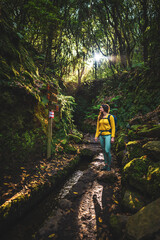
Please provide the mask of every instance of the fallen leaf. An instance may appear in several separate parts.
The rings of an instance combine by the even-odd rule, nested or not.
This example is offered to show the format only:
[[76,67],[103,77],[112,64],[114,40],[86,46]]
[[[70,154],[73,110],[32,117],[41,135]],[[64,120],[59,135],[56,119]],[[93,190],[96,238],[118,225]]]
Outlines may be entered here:
[[49,234],[48,238],[52,238],[56,236],[55,235],[54,233],[50,235]]
[[102,218],[100,216],[98,219],[101,224],[102,222]]
[[9,183],[2,183],[5,185],[9,185]]

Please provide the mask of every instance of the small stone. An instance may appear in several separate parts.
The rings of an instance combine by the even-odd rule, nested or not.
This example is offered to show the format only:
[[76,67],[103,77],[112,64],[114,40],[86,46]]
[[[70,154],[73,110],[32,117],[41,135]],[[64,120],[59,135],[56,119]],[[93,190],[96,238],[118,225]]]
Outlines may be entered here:
[[113,182],[117,181],[117,175],[116,175],[114,170],[110,170],[112,171],[107,171],[99,172],[98,175],[97,179],[100,181],[113,183]]

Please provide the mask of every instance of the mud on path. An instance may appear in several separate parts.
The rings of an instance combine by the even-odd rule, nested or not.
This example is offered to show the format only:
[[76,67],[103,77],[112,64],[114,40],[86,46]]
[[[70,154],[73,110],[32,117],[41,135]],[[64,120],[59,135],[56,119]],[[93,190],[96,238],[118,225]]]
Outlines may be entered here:
[[121,212],[119,205],[121,183],[121,179],[119,169],[117,165],[115,156],[112,153],[112,168],[111,172],[101,171],[101,169],[104,165],[103,155],[100,152],[93,160],[88,169],[83,172],[83,174],[65,197],[60,200],[56,210],[54,210],[50,216],[45,222],[38,232],[35,234],[34,239],[39,240],[45,240],[49,239],[62,240],[66,239],[73,240],[90,240],[112,240],[113,238],[109,228],[109,218],[112,213],[117,213]]

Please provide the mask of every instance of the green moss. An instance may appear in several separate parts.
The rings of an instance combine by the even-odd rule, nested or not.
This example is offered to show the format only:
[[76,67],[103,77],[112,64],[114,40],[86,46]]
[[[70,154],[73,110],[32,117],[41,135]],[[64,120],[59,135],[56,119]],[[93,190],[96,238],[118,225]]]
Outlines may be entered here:
[[142,126],[139,124],[137,125],[133,125],[131,126],[131,130],[135,131],[140,127]]
[[148,167],[149,161],[146,157],[147,156],[143,156],[139,158],[136,158],[132,160],[124,166],[124,170],[123,168],[124,172],[125,172],[133,170],[135,173],[139,175],[139,174],[142,175],[147,171]]
[[112,214],[110,217],[109,221],[112,233],[114,237],[114,239],[121,239],[122,235],[124,229],[128,218],[126,217],[128,216],[122,215],[116,215]]
[[87,159],[92,159],[92,158],[94,155],[93,151],[87,148],[85,148],[81,150],[80,152],[80,156],[82,159],[89,158]]
[[66,153],[74,154],[77,153],[77,150],[73,145],[69,144],[70,145],[65,145],[64,150]]
[[126,143],[126,146],[132,145],[136,145],[139,144],[140,141],[136,140],[134,141],[128,141],[130,142]]
[[120,131],[119,133],[118,131],[118,135],[115,139],[115,142],[113,146],[113,148],[114,148],[116,152],[120,152],[120,151],[125,149],[125,141],[126,135],[124,131]]
[[139,130],[138,132],[141,133],[149,131],[148,130],[148,126],[146,125],[142,125]]
[[124,150],[123,150],[119,152],[118,152],[116,156],[117,156],[117,160],[120,165],[122,162],[122,160],[124,156]]
[[12,202],[10,201],[6,202],[0,207],[0,218],[7,218],[9,214],[12,204]]
[[110,220],[111,225],[113,226],[117,226],[119,223],[118,219],[116,215],[111,215]]
[[147,181],[151,182],[154,186],[155,184],[154,188],[157,188],[158,191],[160,191],[160,189],[158,189],[158,186],[160,186],[160,162],[156,163],[153,163],[153,164],[149,166],[147,174]]
[[129,129],[128,134],[129,139],[137,139],[137,136],[135,131],[131,130],[130,131]]
[[160,163],[153,163],[145,156],[140,157],[142,158],[136,158],[126,164],[123,170],[122,182],[125,184],[128,184],[137,189],[141,191],[139,192],[146,193],[155,199],[155,198],[160,196]]
[[151,157],[150,158],[154,161],[159,161],[160,159],[160,141],[151,141],[147,142],[144,146],[143,144],[143,148],[147,155]]
[[21,192],[15,195],[15,198],[10,201],[5,202],[0,208],[0,220],[1,224],[0,226],[0,230],[4,227],[8,226],[13,220],[20,216],[24,213],[38,201],[39,201],[39,199],[43,197],[43,195],[50,191],[51,188],[61,181],[70,173],[77,164],[79,161],[79,156],[75,155],[74,159],[65,167],[61,170],[60,170],[55,174],[54,175],[49,177],[46,181],[42,183],[40,182],[31,182],[27,191],[28,192],[21,193]]
[[143,125],[142,128],[137,131],[137,135],[139,136],[148,137],[154,137],[152,138],[156,137],[159,137],[160,135],[160,125],[152,125],[154,126],[147,125]]
[[132,160],[124,166],[123,170],[123,174],[122,179],[123,184],[128,184],[136,188],[136,189],[145,190],[146,179],[145,178],[146,176],[149,163],[149,160],[145,157],[147,156],[143,156],[140,158],[136,158]]
[[70,142],[71,141],[77,143],[81,143],[82,142],[82,138],[73,134],[68,134],[68,138]]
[[136,192],[131,191],[127,190],[124,195],[122,202],[122,206],[124,209],[124,210],[128,212],[128,211],[134,213],[141,209],[145,204],[144,203],[142,200],[142,197]]
[[135,141],[129,141],[126,145],[127,151],[124,156],[122,160],[122,162],[123,166],[133,159],[139,157],[143,156],[144,154],[144,152],[141,145],[143,144],[139,141],[137,140]]

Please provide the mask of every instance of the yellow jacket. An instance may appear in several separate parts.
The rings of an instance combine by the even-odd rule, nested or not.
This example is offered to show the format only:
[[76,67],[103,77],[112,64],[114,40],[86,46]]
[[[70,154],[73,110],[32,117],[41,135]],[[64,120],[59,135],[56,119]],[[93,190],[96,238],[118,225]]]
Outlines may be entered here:
[[[108,114],[104,117],[106,118],[102,118],[99,122],[99,118],[98,117],[97,123],[97,127],[95,137],[97,137],[101,134],[102,135],[107,135],[111,134],[111,137],[115,137],[115,123],[114,118],[111,114],[110,117],[110,125],[108,120],[109,119],[107,119],[109,114]],[[103,131],[105,132],[100,132]],[[107,131],[104,131],[105,130]]]

